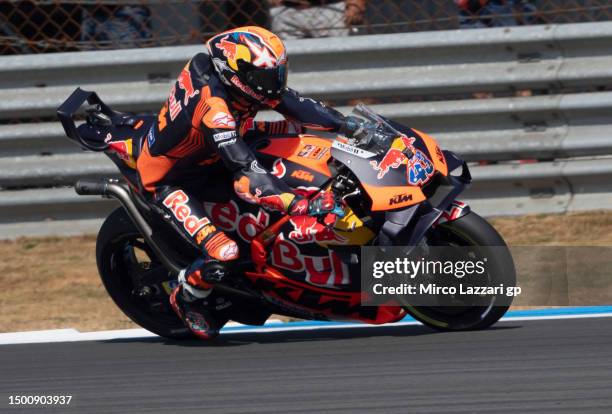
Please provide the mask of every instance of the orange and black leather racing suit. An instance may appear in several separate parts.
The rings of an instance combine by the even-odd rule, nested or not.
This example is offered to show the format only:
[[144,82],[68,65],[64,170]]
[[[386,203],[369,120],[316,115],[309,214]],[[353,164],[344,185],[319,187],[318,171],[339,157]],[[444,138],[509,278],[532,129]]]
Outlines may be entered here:
[[[207,54],[202,53],[194,56],[181,72],[159,114],[157,121],[148,133],[137,163],[140,181],[144,194],[170,216],[178,230],[207,256],[220,261],[234,260],[239,255],[236,243],[212,225],[206,214],[198,192],[192,190],[190,183],[200,183],[218,176],[219,167],[231,171],[235,191],[243,200],[258,204],[267,209],[286,212],[302,201],[285,183],[261,167],[250,149],[241,137],[250,131],[260,131],[267,134],[299,133],[303,127],[337,132],[343,126],[344,116],[337,111],[311,99],[303,98],[295,91],[287,89],[279,99],[255,106],[231,95],[214,70]],[[259,109],[274,109],[286,117],[286,121],[259,123],[253,119]]]

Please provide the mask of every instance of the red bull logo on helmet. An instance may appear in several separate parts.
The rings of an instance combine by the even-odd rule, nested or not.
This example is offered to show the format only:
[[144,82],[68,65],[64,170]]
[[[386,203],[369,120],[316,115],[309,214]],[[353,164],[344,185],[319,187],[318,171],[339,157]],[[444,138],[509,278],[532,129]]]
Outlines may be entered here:
[[235,40],[236,32],[233,35],[227,34],[214,44],[215,49],[221,50],[223,55],[227,59],[227,64],[233,71],[237,71],[238,69],[237,61],[241,59],[247,62],[252,62],[252,52],[246,45],[232,41],[232,36]]
[[215,46],[218,49],[222,50],[225,57],[231,60],[235,60],[237,52],[237,44],[233,42],[226,40],[230,37],[227,35],[221,39]]

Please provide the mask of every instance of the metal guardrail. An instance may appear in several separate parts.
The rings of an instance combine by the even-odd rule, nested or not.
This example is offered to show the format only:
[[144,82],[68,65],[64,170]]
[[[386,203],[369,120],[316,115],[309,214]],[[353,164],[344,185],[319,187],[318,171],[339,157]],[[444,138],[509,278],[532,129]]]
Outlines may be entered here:
[[[473,168],[474,184],[464,193],[463,198],[475,205],[478,212],[485,215],[511,215],[550,213],[609,208],[612,204],[612,158],[605,159],[569,160],[546,163],[495,165]],[[77,217],[83,219],[102,217],[118,204],[110,200],[87,196],[77,196],[71,187],[2,191],[0,201],[0,224],[17,221],[56,220],[66,220]],[[77,178],[94,176],[97,174],[81,174],[76,169],[72,174],[72,181],[67,178],[66,183],[73,182]],[[51,174],[56,174],[59,170],[53,170]]]
[[[594,23],[386,35],[330,39],[287,41],[292,67],[290,85],[306,95],[330,100],[379,97],[400,99],[403,103],[373,104],[376,112],[436,136],[444,147],[458,152],[471,161],[503,162],[497,165],[473,166],[476,182],[466,195],[489,214],[520,214],[568,211],[577,208],[603,208],[608,193],[612,193],[610,158],[596,158],[612,154],[612,39],[612,22]],[[204,48],[188,46],[167,48],[0,57],[0,121],[31,118],[52,119],[58,105],[78,86],[96,90],[106,102],[120,110],[156,111],[168,93],[170,83],[190,57]],[[72,184],[76,178],[116,174],[114,166],[100,154],[79,154],[79,149],[64,138],[59,122],[0,124],[0,186],[10,190],[0,191],[0,223],[15,220],[29,220],[95,217],[108,209],[109,202],[79,200],[67,190],[61,190],[61,198],[53,195],[57,190],[35,188]],[[487,91],[507,96],[489,99],[470,99],[473,93]],[[515,90],[532,89],[535,96],[513,97]],[[534,164],[505,163],[506,161],[536,159]],[[424,102],[405,102],[417,97],[425,98]]]
[[[469,160],[482,160],[497,161],[530,158],[549,159],[590,155],[612,154],[612,117],[612,92],[603,92],[511,98],[480,99],[372,105],[373,109],[383,115],[432,134],[447,148],[460,152]],[[58,154],[81,151],[67,140],[59,123],[36,123],[34,124],[0,125],[0,154],[9,155]],[[348,113],[351,109],[345,106],[341,111]]]

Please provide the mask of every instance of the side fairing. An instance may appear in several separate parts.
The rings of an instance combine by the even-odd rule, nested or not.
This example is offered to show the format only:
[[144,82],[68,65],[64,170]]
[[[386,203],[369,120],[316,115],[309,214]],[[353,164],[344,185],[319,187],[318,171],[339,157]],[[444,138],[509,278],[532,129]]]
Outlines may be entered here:
[[427,198],[421,189],[437,174],[448,176],[448,169],[445,158],[435,140],[426,134],[413,130],[394,125],[407,136],[394,138],[388,149],[375,154],[368,151],[364,151],[346,144],[334,145],[332,149],[332,156],[345,165],[355,174],[372,200],[372,211],[381,211],[402,208],[422,202]]
[[332,176],[327,165],[331,155],[330,150],[331,144],[330,140],[312,136],[300,135],[302,136],[265,138],[257,139],[251,144],[261,164],[279,178],[283,180],[291,187],[306,194],[319,188]]

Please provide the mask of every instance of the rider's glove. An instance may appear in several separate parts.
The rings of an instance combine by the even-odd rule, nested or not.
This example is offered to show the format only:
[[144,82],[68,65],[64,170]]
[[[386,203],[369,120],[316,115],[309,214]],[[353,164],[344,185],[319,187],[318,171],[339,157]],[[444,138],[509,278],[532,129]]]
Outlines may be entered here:
[[[289,210],[289,215],[306,215],[322,217],[330,215],[334,215],[334,222],[336,217],[344,217],[344,211],[340,202],[336,198],[332,192],[324,191],[317,194],[313,199],[306,199],[304,198],[294,201]],[[331,220],[331,216],[328,220],[327,217],[324,221]]]
[[358,139],[363,137],[365,132],[365,126],[366,122],[359,118],[352,116],[346,116],[344,121],[339,130],[340,133],[344,135],[348,138],[356,138]]

